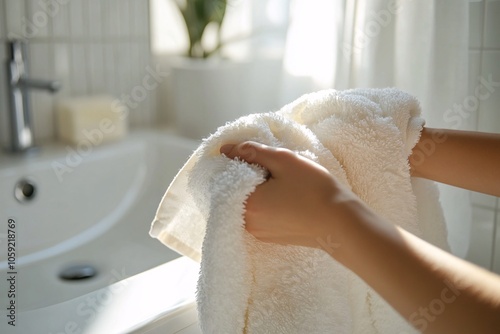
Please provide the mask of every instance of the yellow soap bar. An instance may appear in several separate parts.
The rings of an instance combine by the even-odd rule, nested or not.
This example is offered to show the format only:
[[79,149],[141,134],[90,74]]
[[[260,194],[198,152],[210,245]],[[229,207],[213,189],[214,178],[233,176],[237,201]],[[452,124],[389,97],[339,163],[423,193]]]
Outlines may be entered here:
[[93,96],[73,98],[65,98],[56,103],[56,118],[58,138],[64,142],[75,145],[83,144],[86,142],[96,146],[106,142],[123,138],[126,135],[128,127],[128,109],[117,99],[107,95]]

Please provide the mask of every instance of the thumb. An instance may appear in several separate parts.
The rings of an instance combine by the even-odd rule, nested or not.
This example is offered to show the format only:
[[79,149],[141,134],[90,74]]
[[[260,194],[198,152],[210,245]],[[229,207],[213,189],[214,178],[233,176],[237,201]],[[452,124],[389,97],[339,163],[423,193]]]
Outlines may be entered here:
[[220,148],[220,152],[229,158],[233,159],[237,157],[251,164],[258,164],[271,172],[279,170],[281,165],[278,155],[280,155],[280,149],[251,141],[247,141],[237,144],[228,144],[224,145]]

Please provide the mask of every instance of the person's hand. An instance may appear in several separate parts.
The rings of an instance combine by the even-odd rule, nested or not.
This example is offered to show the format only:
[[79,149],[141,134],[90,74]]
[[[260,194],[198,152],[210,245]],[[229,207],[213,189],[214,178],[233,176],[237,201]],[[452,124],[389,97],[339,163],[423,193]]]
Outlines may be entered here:
[[[344,187],[323,167],[286,149],[274,148],[251,142],[246,142],[236,145],[225,145],[219,150],[230,158],[238,157],[250,163],[258,164],[270,171],[270,178],[256,188],[247,201],[245,218],[247,230],[262,241],[322,248],[347,268],[351,270],[369,285],[397,311],[420,331],[436,333],[499,333],[500,326],[500,277],[441,250],[401,228],[386,221],[376,214],[348,189]],[[429,317],[429,311],[437,301],[441,302],[440,311]],[[451,148],[458,148],[459,140],[448,139]],[[329,244],[339,244],[335,249],[324,249],[324,240]],[[491,144],[495,140],[487,140]],[[495,151],[490,144],[489,149]]]
[[297,245],[320,248],[322,245],[321,241],[327,239],[332,242],[331,237],[336,238],[332,233],[335,229],[334,223],[345,221],[349,213],[349,203],[361,202],[352,192],[343,186],[322,166],[287,149],[270,147],[265,145],[253,142],[244,142],[236,145],[228,144],[221,147],[220,152],[230,158],[237,157],[249,163],[257,164],[268,170],[270,174],[268,180],[257,187],[247,200],[245,217],[246,229],[258,239],[265,242]]

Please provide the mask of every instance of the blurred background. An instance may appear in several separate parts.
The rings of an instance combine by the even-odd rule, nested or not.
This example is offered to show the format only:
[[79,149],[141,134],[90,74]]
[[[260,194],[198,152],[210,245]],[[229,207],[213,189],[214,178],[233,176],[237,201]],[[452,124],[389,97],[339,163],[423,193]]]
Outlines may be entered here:
[[[161,0],[0,0],[0,58],[4,64],[6,56],[6,41],[13,38],[27,40],[30,72],[33,77],[57,79],[62,82],[62,89],[53,95],[32,91],[31,97],[37,142],[53,141],[56,135],[54,105],[59,98],[109,93],[128,105],[130,129],[164,127],[185,136],[200,139],[209,135],[216,127],[245,114],[275,110],[305,93],[326,88],[344,89],[362,87],[397,87],[415,95],[420,101],[428,126],[500,133],[500,0],[421,0],[231,0],[214,2],[219,16],[223,12],[223,20],[209,23],[202,41],[209,51],[217,49],[209,58],[186,58],[189,41],[185,21],[180,9],[185,8],[187,1]],[[453,253],[500,273],[500,210],[498,198],[442,186],[442,201],[449,228],[449,238]],[[6,140],[7,132],[5,82],[3,78],[0,82],[0,117],[2,141]],[[5,65],[0,74],[5,78]]]

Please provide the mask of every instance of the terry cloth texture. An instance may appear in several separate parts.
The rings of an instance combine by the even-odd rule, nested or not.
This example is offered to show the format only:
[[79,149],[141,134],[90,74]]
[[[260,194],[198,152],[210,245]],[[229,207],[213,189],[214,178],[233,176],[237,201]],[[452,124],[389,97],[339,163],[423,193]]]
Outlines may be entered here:
[[[150,234],[169,247],[201,263],[197,294],[200,325],[204,333],[412,333],[416,330],[360,279],[321,250],[295,246],[285,246],[260,242],[244,230],[245,201],[259,183],[265,182],[266,170],[239,160],[231,160],[218,152],[222,145],[250,140],[273,146],[288,148],[324,166],[341,182],[346,185],[376,212],[387,220],[444,249],[448,249],[446,228],[436,185],[431,181],[410,177],[408,158],[419,137],[424,124],[417,99],[395,88],[381,89],[359,89],[343,91],[327,90],[305,95],[276,112],[248,115],[221,127],[201,144],[172,182],[163,198],[151,228]],[[320,242],[326,251],[335,251],[335,246],[326,235]]]

